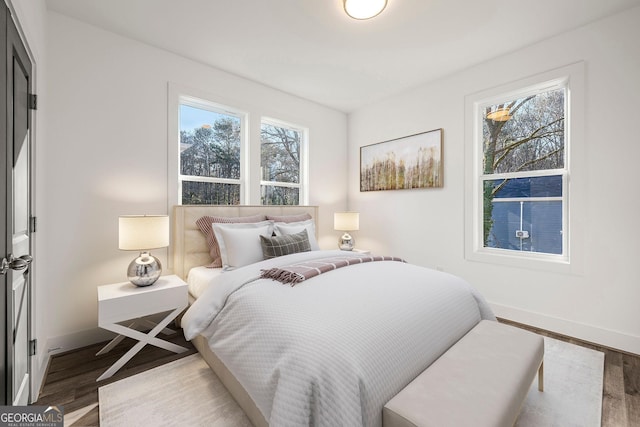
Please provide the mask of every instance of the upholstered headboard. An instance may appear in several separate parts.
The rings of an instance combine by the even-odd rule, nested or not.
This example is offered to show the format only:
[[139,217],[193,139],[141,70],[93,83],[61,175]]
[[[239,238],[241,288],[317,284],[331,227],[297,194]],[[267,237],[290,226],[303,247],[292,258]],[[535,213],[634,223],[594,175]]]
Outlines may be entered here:
[[[194,267],[209,264],[211,261],[209,252],[204,235],[200,231],[195,222],[202,216],[219,216],[228,217],[249,216],[258,214],[271,215],[292,215],[306,213],[310,214],[313,219],[317,221],[318,215],[318,206],[260,206],[238,205],[230,206],[208,205],[174,205],[172,237],[169,256],[169,267],[174,273],[185,280],[190,269]],[[316,225],[316,235],[318,229]]]

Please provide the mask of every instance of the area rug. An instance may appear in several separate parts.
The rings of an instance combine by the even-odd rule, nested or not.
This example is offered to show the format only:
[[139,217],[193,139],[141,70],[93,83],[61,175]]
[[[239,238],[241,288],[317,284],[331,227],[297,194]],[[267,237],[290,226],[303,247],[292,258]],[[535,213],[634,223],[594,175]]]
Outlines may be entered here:
[[125,427],[172,426],[189,427],[193,426],[230,427],[251,427],[252,425],[242,410],[199,354],[194,354],[175,361],[99,388],[99,411],[101,427]]
[[557,426],[568,427],[601,427],[604,360],[604,353],[557,340],[545,337],[544,382],[544,392],[539,392],[537,388],[537,380],[534,380],[515,426],[520,427]]
[[[100,427],[177,426],[250,427],[251,423],[206,363],[197,353],[162,366],[99,388]],[[603,378],[604,354],[599,352],[545,337],[545,392],[540,394],[537,389],[537,380],[533,383],[516,425],[520,427],[543,427],[547,426],[578,427],[600,427]]]

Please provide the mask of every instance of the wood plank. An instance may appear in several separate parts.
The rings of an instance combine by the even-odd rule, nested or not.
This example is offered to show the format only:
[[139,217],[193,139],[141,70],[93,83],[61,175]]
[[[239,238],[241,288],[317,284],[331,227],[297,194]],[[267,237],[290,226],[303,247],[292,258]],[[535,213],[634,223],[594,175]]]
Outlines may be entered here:
[[627,415],[629,426],[640,426],[640,357],[633,357],[629,355],[622,355],[623,365],[624,387]]
[[71,425],[71,427],[100,427],[99,411],[99,407],[95,407],[90,411]]
[[623,363],[623,368],[625,388],[625,393],[628,395],[640,395],[640,357],[633,357],[629,355],[623,355],[622,359]]
[[96,389],[82,395],[78,395],[78,397],[73,401],[65,405],[64,404],[64,409],[65,413],[70,413],[82,408],[98,402],[98,390]]
[[622,366],[622,354],[607,350],[605,352],[605,360],[603,386],[602,419],[601,427],[623,427],[628,426],[624,389],[624,378]]
[[628,422],[628,427],[640,426],[640,395],[625,395],[626,407],[626,411]]
[[71,387],[58,391],[54,393],[41,394],[35,404],[40,405],[61,405],[65,406],[71,402],[75,399],[75,389]]

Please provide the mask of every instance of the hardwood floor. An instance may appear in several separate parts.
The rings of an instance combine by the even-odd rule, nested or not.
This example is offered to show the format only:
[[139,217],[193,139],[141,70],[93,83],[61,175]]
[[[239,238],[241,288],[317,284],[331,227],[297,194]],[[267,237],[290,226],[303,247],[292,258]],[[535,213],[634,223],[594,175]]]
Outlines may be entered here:
[[[156,347],[147,345],[116,373],[110,378],[97,382],[97,378],[137,342],[131,338],[126,338],[108,353],[98,356],[94,355],[107,343],[101,343],[59,354],[52,357],[40,395],[34,405],[64,405],[65,416],[79,409],[98,403],[98,388],[105,385],[192,354],[197,352],[191,343],[185,340],[182,331],[178,330],[175,334],[160,336],[163,339],[188,348],[189,351],[178,354]],[[99,410],[97,406],[84,416],[71,425],[77,427],[99,426]]]
[[602,347],[586,342],[525,325],[505,320],[500,318],[499,321],[529,330],[539,334],[603,352],[605,354],[604,367],[602,411],[602,427],[633,427],[640,426],[640,356],[621,352]]
[[[190,343],[185,341],[181,331],[163,338],[175,343],[189,348],[188,352],[177,354],[148,345],[111,378],[96,384],[96,379],[136,342],[127,338],[106,355],[94,356],[106,343],[102,343],[60,354],[52,358],[37,405],[64,405],[65,415],[98,402],[98,387],[150,369],[197,352]],[[631,427],[640,426],[640,356],[622,353],[542,330],[500,319],[500,321],[530,330],[540,334],[600,351],[605,352],[602,411],[602,427]],[[99,411],[97,406],[71,425],[75,427],[99,426]]]

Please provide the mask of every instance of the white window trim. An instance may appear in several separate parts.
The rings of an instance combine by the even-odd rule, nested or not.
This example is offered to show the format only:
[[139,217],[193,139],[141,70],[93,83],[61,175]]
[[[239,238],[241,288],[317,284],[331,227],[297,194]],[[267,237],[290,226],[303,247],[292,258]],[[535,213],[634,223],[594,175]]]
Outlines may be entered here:
[[[244,114],[246,127],[242,136],[241,163],[241,205],[260,205],[260,188],[261,182],[258,178],[260,165],[260,130],[262,121],[293,128],[303,131],[303,137],[301,151],[301,189],[299,201],[299,205],[309,205],[309,129],[305,127],[289,122],[262,116],[258,108],[198,89],[172,82],[168,82],[167,119],[167,195],[168,211],[172,213],[174,205],[181,205],[179,173],[180,169],[180,156],[177,144],[180,134],[178,110],[182,99],[188,98],[205,101],[207,105],[217,105],[222,109],[237,114]],[[215,178],[217,182],[224,182],[224,179]],[[228,108],[223,105],[233,105],[233,108]],[[276,185],[269,182],[268,185]]]
[[[586,208],[586,168],[585,157],[586,153],[584,127],[584,62],[579,62],[466,96],[465,103],[465,254],[466,260],[523,268],[531,268],[569,274],[582,274],[584,255],[584,215],[580,215]],[[484,247],[482,235],[482,171],[482,144],[475,143],[481,137],[480,109],[486,105],[524,94],[543,92],[560,84],[566,84],[565,135],[566,139],[565,154],[565,169],[553,172],[561,172],[563,179],[564,202],[563,207],[565,211],[563,229],[563,254],[559,255],[528,252],[524,254],[517,251]],[[543,175],[548,175],[550,171],[544,171]],[[527,177],[536,173],[526,173]],[[498,174],[491,177],[499,178]]]
[[300,169],[299,173],[300,179],[300,183],[291,183],[275,181],[268,181],[260,180],[260,186],[273,186],[295,188],[299,188],[299,205],[309,205],[308,176],[308,167],[309,163],[308,148],[308,136],[309,132],[308,128],[299,125],[276,119],[262,116],[260,125],[265,124],[286,128],[300,132],[302,137],[301,139],[300,156]]
[[172,211],[174,205],[180,205],[182,200],[181,187],[185,176],[180,174],[180,154],[177,146],[180,136],[179,113],[179,106],[183,104],[223,114],[228,114],[239,117],[241,121],[241,137],[240,180],[232,179],[205,177],[189,177],[186,181],[192,181],[236,184],[240,184],[240,204],[247,204],[249,200],[249,191],[250,169],[248,164],[249,156],[249,114],[239,109],[220,104],[210,100],[215,98],[215,96],[199,90],[178,85],[173,83],[168,83],[168,139],[167,143],[168,151],[168,198],[169,210]]

